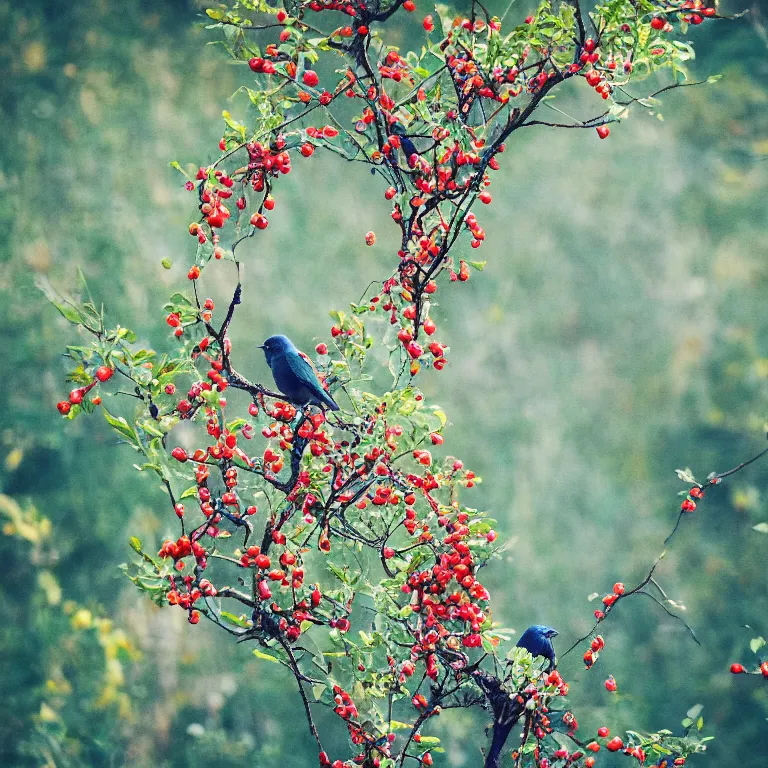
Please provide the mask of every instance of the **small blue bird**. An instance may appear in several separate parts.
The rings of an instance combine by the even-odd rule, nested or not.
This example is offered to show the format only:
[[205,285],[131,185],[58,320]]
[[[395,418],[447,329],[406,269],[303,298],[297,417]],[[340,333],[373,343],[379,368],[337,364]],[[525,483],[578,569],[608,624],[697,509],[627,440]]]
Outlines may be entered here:
[[529,651],[534,658],[540,656],[546,658],[549,662],[548,671],[552,669],[556,666],[556,657],[554,648],[551,639],[559,634],[554,628],[543,625],[533,625],[527,629],[516,643],[517,647],[523,648]]
[[278,390],[295,404],[302,406],[308,404],[326,407],[333,411],[338,411],[339,407],[322,386],[312,366],[285,335],[275,335],[268,338],[259,348],[263,349]]
[[394,122],[391,127],[392,129],[392,134],[398,136],[400,141],[400,147],[406,166],[410,166],[410,158],[414,155],[419,155],[419,154],[411,138],[407,135],[406,130],[400,123]]

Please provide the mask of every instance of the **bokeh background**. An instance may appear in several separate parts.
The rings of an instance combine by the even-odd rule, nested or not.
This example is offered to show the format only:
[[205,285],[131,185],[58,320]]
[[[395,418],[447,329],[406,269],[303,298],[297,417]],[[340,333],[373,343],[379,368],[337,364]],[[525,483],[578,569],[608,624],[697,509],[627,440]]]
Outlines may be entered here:
[[[164,298],[185,279],[193,201],[168,161],[205,162],[217,156],[221,108],[246,109],[227,100],[247,75],[225,60],[193,3],[131,0],[40,0],[19,5],[0,1],[0,179],[3,244],[0,277],[4,385],[0,390],[0,699],[0,764],[4,766],[306,767],[317,764],[290,681],[208,627],[189,628],[180,612],[158,610],[139,595],[116,567],[129,557],[129,534],[157,544],[170,529],[162,493],[135,473],[97,415],[70,423],[59,418],[54,405],[68,391],[62,349],[78,337],[33,285],[42,273],[63,292],[78,291],[80,270],[111,317],[156,346],[171,343],[161,317]],[[561,650],[590,626],[589,593],[643,577],[675,520],[681,486],[673,470],[689,465],[699,477],[734,465],[764,446],[768,385],[768,41],[759,3],[749,18],[694,29],[696,76],[725,75],[719,83],[666,94],[660,119],[639,108],[602,143],[592,131],[530,130],[510,140],[491,206],[484,210],[486,271],[442,292],[444,307],[436,312],[452,361],[442,373],[426,373],[422,385],[449,413],[446,447],[484,478],[467,503],[492,511],[510,547],[486,576],[498,620],[519,631],[538,621],[557,626]],[[768,632],[768,536],[752,527],[768,519],[765,489],[768,465],[759,463],[709,494],[658,568],[658,578],[700,636],[701,647],[652,604],[626,602],[605,631],[609,643],[596,669],[587,674],[574,653],[561,664],[585,730],[601,725],[677,729],[687,710],[699,703],[715,741],[693,764],[763,768],[768,762],[768,685],[759,678],[733,678],[727,668],[733,660],[753,661],[749,639]],[[260,352],[247,346],[279,330],[306,347],[329,330],[328,310],[345,305],[391,266],[396,237],[376,179],[319,151],[282,181],[270,228],[247,246],[247,299],[232,330],[244,371],[258,378],[267,374]],[[485,720],[459,711],[443,719],[441,765],[477,767]],[[216,299],[231,290],[231,264],[206,270],[207,288]],[[422,7],[395,32],[403,43],[418,41]],[[607,695],[601,682],[609,671],[619,682],[619,695]],[[374,248],[362,244],[368,228],[379,234]],[[523,17],[530,3],[519,0],[510,15]]]

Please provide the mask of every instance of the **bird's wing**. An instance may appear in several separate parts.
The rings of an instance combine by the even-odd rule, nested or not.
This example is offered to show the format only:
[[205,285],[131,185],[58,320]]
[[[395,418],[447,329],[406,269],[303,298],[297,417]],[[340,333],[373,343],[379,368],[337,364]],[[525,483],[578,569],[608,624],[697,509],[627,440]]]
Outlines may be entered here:
[[316,397],[327,405],[333,410],[338,410],[338,406],[323,387],[313,366],[301,352],[295,355],[286,355],[285,358],[292,372],[301,383],[314,393]]

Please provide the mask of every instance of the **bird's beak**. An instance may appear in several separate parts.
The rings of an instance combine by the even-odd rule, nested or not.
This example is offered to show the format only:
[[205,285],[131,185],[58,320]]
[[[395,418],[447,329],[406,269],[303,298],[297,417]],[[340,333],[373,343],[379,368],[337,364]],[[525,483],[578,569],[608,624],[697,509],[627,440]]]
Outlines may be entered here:
[[266,348],[265,345],[257,345],[257,348],[264,349]]

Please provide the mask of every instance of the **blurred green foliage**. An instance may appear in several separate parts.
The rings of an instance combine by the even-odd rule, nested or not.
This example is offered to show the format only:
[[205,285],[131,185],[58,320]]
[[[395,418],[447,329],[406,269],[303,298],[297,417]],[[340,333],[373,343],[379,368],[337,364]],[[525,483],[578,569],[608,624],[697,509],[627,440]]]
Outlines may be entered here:
[[[6,383],[0,394],[0,491],[38,526],[51,521],[43,542],[30,541],[8,517],[0,542],[0,764],[11,766],[248,766],[315,765],[314,751],[296,715],[296,694],[273,664],[258,663],[246,649],[142,600],[115,567],[128,557],[128,532],[154,545],[170,530],[158,488],[141,484],[100,419],[62,422],[54,405],[67,391],[61,349],[72,340],[70,327],[33,287],[35,273],[45,274],[62,292],[78,292],[78,267],[111,316],[158,345],[169,344],[161,307],[172,286],[183,284],[190,244],[186,229],[194,203],[167,161],[204,161],[217,155],[221,112],[245,73],[227,64],[194,21],[195,5],[129,0],[46,1],[24,7],[0,2],[0,112],[5,130],[0,156],[1,220],[6,237],[0,285]],[[443,292],[441,318],[453,363],[423,381],[453,420],[445,446],[485,479],[469,503],[492,510],[511,546],[486,577],[499,621],[519,629],[539,621],[557,626],[563,646],[589,628],[593,608],[586,595],[642,576],[677,516],[675,467],[691,466],[698,476],[734,465],[762,447],[768,380],[768,317],[763,309],[768,281],[768,49],[756,26],[746,19],[696,30],[698,75],[725,74],[720,83],[667,95],[662,121],[639,110],[602,143],[590,132],[546,130],[516,135],[505,153],[490,207],[477,212],[486,230],[487,271]],[[749,639],[768,630],[767,536],[752,529],[768,517],[764,490],[768,467],[758,464],[708,495],[658,569],[667,594],[682,602],[704,645],[695,647],[679,624],[637,602],[606,628],[607,649],[589,674],[570,656],[562,665],[585,731],[602,724],[656,728],[677,724],[697,701],[717,737],[704,764],[764,766],[768,688],[762,680],[730,677],[730,661],[750,661]],[[248,246],[245,303],[232,330],[236,350],[283,331],[307,347],[330,323],[326,312],[358,297],[391,264],[397,238],[375,179],[318,152],[287,178],[269,230]],[[456,711],[445,716],[445,738],[453,766],[476,766],[482,722]],[[231,290],[232,266],[222,263],[206,270],[206,286],[218,300]],[[107,617],[128,636],[108,652],[95,617]],[[257,349],[238,365],[250,379],[268,376]],[[403,44],[419,40],[418,19],[401,20]],[[610,671],[619,683],[619,696],[608,696],[601,682]],[[109,653],[115,652],[124,680],[110,678]],[[363,246],[368,228],[378,232],[376,247]],[[101,699],[111,680],[117,698]]]

